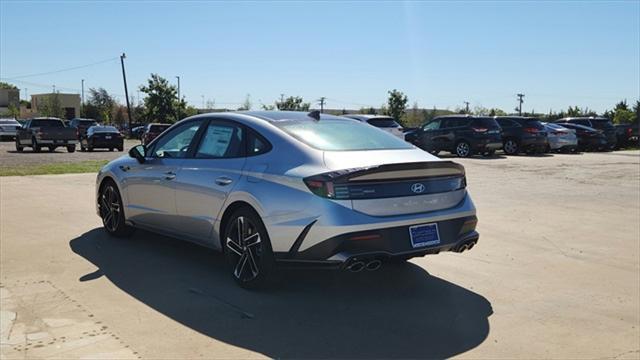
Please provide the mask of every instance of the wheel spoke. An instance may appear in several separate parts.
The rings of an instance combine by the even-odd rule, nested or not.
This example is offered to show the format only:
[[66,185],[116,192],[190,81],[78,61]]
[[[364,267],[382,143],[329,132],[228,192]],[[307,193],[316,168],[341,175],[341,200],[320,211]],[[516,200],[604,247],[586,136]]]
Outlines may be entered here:
[[246,251],[248,255],[248,258],[251,272],[252,272],[253,277],[257,276],[259,271],[258,267],[251,249],[247,249]]
[[251,247],[259,244],[261,241],[259,233],[255,233],[250,236],[244,239],[244,244],[246,248]]
[[103,214],[103,215],[110,211],[110,208],[105,198],[105,196],[103,193],[100,200],[101,210]]
[[246,253],[243,253],[235,267],[234,271],[234,275],[239,279],[241,279],[241,275],[244,270],[245,265],[246,267],[247,259],[248,257]]
[[242,217],[238,217],[237,220],[237,239],[238,243],[242,246],[242,241],[244,237],[244,218]]
[[242,250],[241,246],[234,241],[234,240],[229,237],[228,237],[226,241],[227,246],[229,250],[233,251],[235,253],[239,256],[242,256],[243,251]]
[[120,211],[120,206],[118,202],[116,202],[111,204],[111,208],[112,212],[119,213]]
[[111,220],[113,217],[113,213],[110,211],[109,211],[104,218],[104,221],[105,225],[111,229],[112,229],[111,224]]

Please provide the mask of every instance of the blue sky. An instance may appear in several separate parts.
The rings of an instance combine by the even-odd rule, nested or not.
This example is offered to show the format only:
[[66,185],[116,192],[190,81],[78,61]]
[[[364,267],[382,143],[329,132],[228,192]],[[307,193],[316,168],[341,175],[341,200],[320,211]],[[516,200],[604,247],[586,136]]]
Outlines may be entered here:
[[[626,98],[631,103],[640,97],[640,1],[483,2],[479,1],[441,2],[160,2],[22,2],[2,0],[0,4],[0,78],[6,79],[83,65],[117,57],[125,51],[130,95],[136,96],[136,90],[153,71],[175,82],[180,75],[182,93],[194,106],[202,106],[202,99],[215,100],[217,107],[235,108],[249,93],[255,109],[262,103],[271,103],[282,94],[303,96],[308,102],[326,96],[328,108],[356,108],[384,104],[389,89],[398,88],[421,107],[456,108],[468,100],[472,106],[498,107],[511,112],[516,105],[516,92],[526,93],[523,109],[544,112],[576,105],[602,111],[612,107],[616,101]],[[115,59],[101,64],[54,74],[19,78],[12,82],[30,93],[48,92],[53,84],[62,92],[79,92],[81,79],[85,79],[85,87],[103,87],[124,99],[119,60]]]

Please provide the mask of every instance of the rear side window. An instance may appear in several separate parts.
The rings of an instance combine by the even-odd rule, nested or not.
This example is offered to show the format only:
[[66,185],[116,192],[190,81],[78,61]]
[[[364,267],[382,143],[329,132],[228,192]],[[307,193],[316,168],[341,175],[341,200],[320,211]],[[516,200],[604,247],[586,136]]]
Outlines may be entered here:
[[578,119],[573,119],[575,120],[570,120],[571,123],[587,126],[591,126],[590,122],[588,120]]
[[606,129],[613,128],[613,124],[608,120],[604,119],[594,119],[596,120],[591,120],[593,127],[597,129]]
[[197,158],[234,158],[243,156],[243,131],[241,127],[232,124],[216,123],[210,123],[206,129],[195,156]]
[[500,127],[505,128],[510,128],[518,126],[518,124],[513,121],[509,119],[498,119],[496,120]]
[[399,127],[399,124],[395,122],[396,121],[392,118],[374,118],[366,120],[368,123],[376,127],[385,128],[394,128]]
[[500,128],[499,124],[497,123],[495,119],[491,118],[475,118],[472,123],[475,127],[476,126],[489,129],[496,129]]
[[434,120],[424,125],[423,128],[424,131],[435,130],[439,129],[441,121],[439,120]]
[[301,142],[317,149],[329,151],[370,150],[395,149],[411,149],[413,146],[395,136],[363,123],[347,120],[331,120],[330,119],[317,121],[279,121],[273,123],[278,127]]
[[271,150],[272,146],[267,140],[253,131],[248,131],[247,142],[247,156],[253,156],[263,154]]
[[31,121],[31,127],[64,127],[64,126],[63,122],[59,120],[45,119],[36,119]]

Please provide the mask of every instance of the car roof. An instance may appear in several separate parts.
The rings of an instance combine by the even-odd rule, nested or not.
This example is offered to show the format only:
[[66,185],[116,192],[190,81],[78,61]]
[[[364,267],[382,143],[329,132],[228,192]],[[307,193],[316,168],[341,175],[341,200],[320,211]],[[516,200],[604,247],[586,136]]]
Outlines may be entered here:
[[62,119],[54,117],[35,117],[29,120],[57,120],[62,121]]
[[517,116],[494,116],[495,120],[500,119],[521,120],[538,120],[540,119],[535,117]]
[[[309,116],[310,112],[300,111],[244,111],[242,112],[231,112],[231,114],[242,114],[252,116],[264,120],[271,122],[286,121],[294,120],[297,121],[317,121],[314,117]],[[348,118],[322,113],[320,113],[320,120],[349,120]]]
[[607,118],[603,117],[596,117],[593,116],[589,117],[568,117],[562,118],[556,121],[558,122],[574,120],[592,120],[603,121],[601,120],[611,121]]
[[97,120],[88,118],[75,118],[70,121],[72,121],[76,120],[77,121],[84,121],[97,122]]
[[596,131],[598,131],[597,130],[591,127],[578,124],[568,123],[557,123],[558,125],[563,126],[568,125],[569,127],[573,127],[585,130]]
[[345,114],[340,116],[361,120],[380,119],[391,119],[395,121],[393,117],[386,115],[363,114],[362,114]]

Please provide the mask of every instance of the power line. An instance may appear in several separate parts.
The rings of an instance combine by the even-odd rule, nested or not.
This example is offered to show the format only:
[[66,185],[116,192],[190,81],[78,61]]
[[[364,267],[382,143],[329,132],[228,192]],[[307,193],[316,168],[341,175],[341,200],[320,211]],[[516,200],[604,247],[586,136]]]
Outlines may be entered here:
[[113,57],[115,58],[111,58],[97,62],[92,63],[73,67],[67,68],[51,71],[39,73],[25,75],[8,77],[3,77],[3,79],[12,80],[30,77],[40,76],[52,74],[69,71],[75,70],[88,67],[105,63],[113,61],[118,59],[118,57]]

